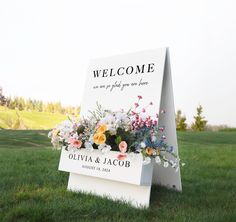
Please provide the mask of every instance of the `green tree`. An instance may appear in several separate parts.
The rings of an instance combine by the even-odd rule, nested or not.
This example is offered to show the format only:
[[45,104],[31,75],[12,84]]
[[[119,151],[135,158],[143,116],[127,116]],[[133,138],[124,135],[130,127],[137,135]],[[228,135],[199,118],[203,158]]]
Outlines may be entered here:
[[183,114],[183,117],[182,114],[181,110],[177,110],[176,119],[176,129],[179,131],[186,131],[187,127],[186,118]]
[[25,110],[25,101],[23,97],[18,97],[17,100],[17,107],[20,111]]
[[207,119],[206,121],[204,116],[202,116],[203,108],[200,104],[197,108],[197,113],[195,117],[194,115],[194,121],[191,126],[191,128],[195,131],[204,131],[207,123]]
[[10,100],[9,107],[11,109],[15,109],[17,107],[17,103],[16,98],[11,98],[10,96]]
[[34,110],[34,107],[33,100],[29,99],[26,101],[26,108],[29,112],[30,111]]

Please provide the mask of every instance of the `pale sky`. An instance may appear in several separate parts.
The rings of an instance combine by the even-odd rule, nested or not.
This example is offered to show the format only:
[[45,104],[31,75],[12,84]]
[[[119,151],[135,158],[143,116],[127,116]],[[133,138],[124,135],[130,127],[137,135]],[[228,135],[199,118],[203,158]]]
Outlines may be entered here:
[[66,105],[79,105],[81,102],[89,59],[168,46],[170,50],[175,103],[176,109],[181,109],[186,115],[188,122],[192,122],[193,116],[199,103],[203,106],[205,115],[210,124],[227,124],[231,126],[236,126],[236,42],[236,1],[178,0],[153,1],[123,0],[115,1],[111,0],[87,1],[55,0],[25,1],[0,0],[0,83],[6,95],[29,97],[46,101],[60,101]]

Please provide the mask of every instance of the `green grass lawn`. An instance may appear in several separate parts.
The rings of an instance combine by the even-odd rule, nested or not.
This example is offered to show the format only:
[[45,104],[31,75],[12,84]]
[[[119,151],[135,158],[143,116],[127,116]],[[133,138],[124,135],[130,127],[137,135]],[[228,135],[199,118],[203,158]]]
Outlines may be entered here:
[[68,173],[57,171],[60,152],[51,150],[51,146],[47,136],[47,131],[20,131],[0,130],[0,221],[40,221],[44,222],[51,221],[158,221],[178,221],[182,222],[191,221],[208,221],[206,222],[219,221],[225,222],[232,221],[236,221],[236,132],[202,132],[198,133],[188,132],[178,134],[180,154],[186,165],[181,171],[182,176],[183,192],[179,193],[162,187],[156,186],[152,186],[151,204],[149,209],[135,209],[126,204],[120,202],[116,202],[90,195],[69,192],[66,190],[68,177]]
[[0,128],[8,129],[13,127],[10,125],[14,125],[17,119],[17,113],[16,115],[17,111],[24,125],[27,129],[50,129],[54,127],[59,123],[68,118],[64,115],[57,113],[42,112],[34,111],[18,111],[6,108],[7,107],[0,106]]

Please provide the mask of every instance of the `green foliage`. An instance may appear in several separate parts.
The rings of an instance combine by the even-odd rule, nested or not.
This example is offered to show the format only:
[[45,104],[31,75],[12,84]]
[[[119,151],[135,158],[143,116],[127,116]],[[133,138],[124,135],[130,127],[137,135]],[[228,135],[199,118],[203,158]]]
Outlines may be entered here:
[[117,145],[118,147],[119,145],[122,140],[121,136],[117,136],[115,140],[115,142]]
[[185,160],[186,166],[181,169],[181,176],[183,187],[183,192],[177,192],[158,186],[152,186],[150,208],[146,209],[136,209],[124,203],[112,201],[106,198],[97,197],[89,194],[79,193],[75,193],[67,191],[68,173],[58,171],[58,164],[60,152],[51,150],[51,145],[47,137],[47,131],[15,130],[1,130],[0,135],[0,222],[23,221],[48,221],[52,222],[79,221],[128,221],[132,222],[139,221],[156,221],[160,222],[171,221],[181,222],[188,221],[194,222],[211,221],[236,221],[236,202],[235,198],[236,164],[236,132],[178,132],[178,138],[180,150],[180,157]]
[[204,116],[202,116],[203,108],[200,104],[197,108],[197,112],[196,116],[194,116],[195,121],[194,122],[193,124],[192,122],[191,128],[195,131],[204,131],[207,123],[207,121],[206,121]]
[[176,116],[176,129],[179,131],[186,131],[187,127],[186,118],[185,116],[182,116],[182,114],[181,110],[178,110]]

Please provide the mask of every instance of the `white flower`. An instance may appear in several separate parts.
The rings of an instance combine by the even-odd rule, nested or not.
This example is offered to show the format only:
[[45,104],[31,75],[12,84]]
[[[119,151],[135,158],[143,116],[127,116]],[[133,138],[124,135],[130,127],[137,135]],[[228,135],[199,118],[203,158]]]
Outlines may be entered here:
[[154,142],[158,139],[157,138],[156,136],[152,136],[151,138],[152,142]]
[[111,150],[111,146],[107,146],[105,147],[101,150],[102,154],[106,154],[107,153]]
[[169,165],[169,164],[166,160],[163,165],[166,169]]
[[70,151],[76,152],[78,150],[72,145],[68,145],[68,149],[67,147],[68,151]]
[[61,131],[68,132],[74,131],[73,130],[73,124],[70,120],[66,120],[64,121],[60,124],[59,124],[57,128]]
[[174,168],[178,165],[177,164],[175,161],[172,165],[173,169]]
[[128,123],[130,122],[130,120],[127,115],[126,113],[122,112],[117,112],[115,116],[116,116],[116,118],[119,122]]
[[101,151],[104,147],[105,149],[106,144],[104,143],[105,144],[100,144],[98,147],[98,149]]
[[51,138],[52,136],[52,131],[49,131],[48,136],[48,138]]
[[180,164],[183,166],[185,166],[185,163]]
[[90,152],[92,152],[94,149],[91,143],[89,142],[85,142],[84,145],[85,145],[85,149]]
[[71,136],[75,139],[78,139],[79,137],[77,132],[76,132]]
[[102,118],[99,122],[100,125],[105,124],[109,125],[109,124],[113,125],[115,123],[115,119],[114,115],[110,114],[112,113],[107,113],[104,118]]
[[107,153],[111,150],[111,146],[106,144],[102,144],[98,146],[98,149],[103,153],[101,154],[106,154]]
[[145,157],[143,161],[143,165],[147,165],[151,163],[151,158],[149,157]]
[[107,125],[109,132],[110,130],[111,135],[116,135],[116,129],[114,125],[110,124],[108,125]]
[[155,157],[155,161],[157,164],[161,164],[161,160],[159,156],[157,156]]
[[147,145],[143,142],[140,143],[141,148],[145,148],[146,146]]

